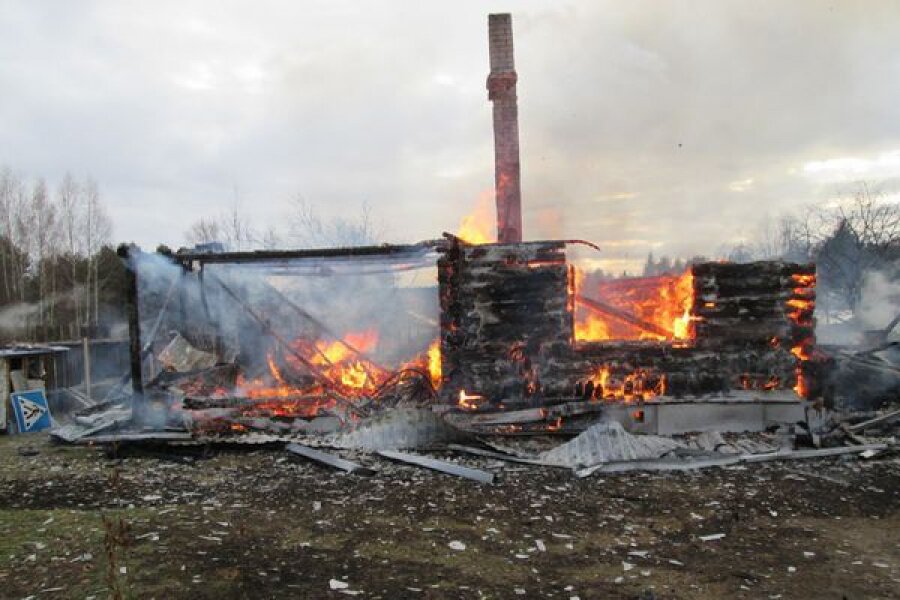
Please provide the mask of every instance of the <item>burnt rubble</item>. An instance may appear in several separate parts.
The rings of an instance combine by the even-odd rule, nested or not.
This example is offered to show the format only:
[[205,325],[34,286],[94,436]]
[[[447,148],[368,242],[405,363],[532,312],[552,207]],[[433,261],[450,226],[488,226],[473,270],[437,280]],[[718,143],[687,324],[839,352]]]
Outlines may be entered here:
[[[350,463],[340,454],[364,452],[441,469],[429,458],[385,453],[436,448],[503,461],[570,469],[579,476],[631,470],[684,470],[752,462],[886,452],[892,443],[888,437],[869,438],[826,410],[814,336],[815,266],[779,262],[695,264],[681,277],[605,282],[597,290],[579,276],[566,257],[567,241],[472,245],[447,234],[444,239],[415,245],[320,250],[146,255],[133,248],[122,251],[132,271],[133,310],[132,379],[108,412],[80,418],[55,433],[58,439],[74,443],[199,445],[288,443],[292,453],[349,472],[364,473],[369,467]],[[585,309],[622,339],[585,339],[578,320]],[[402,278],[424,270],[437,274],[432,286],[409,286]],[[531,439],[544,445],[540,451],[524,450]]]

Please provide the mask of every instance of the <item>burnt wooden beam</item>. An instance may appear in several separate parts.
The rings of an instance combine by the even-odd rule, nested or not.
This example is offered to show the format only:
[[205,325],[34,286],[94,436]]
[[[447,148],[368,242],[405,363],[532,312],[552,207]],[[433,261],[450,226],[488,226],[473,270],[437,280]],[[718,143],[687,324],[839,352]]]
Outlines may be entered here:
[[289,353],[308,369],[314,378],[333,389],[337,389],[337,384],[331,378],[299,352],[292,347],[288,340],[284,339],[270,324],[268,320],[261,315],[241,299],[239,295],[220,279],[220,278],[209,272],[208,277],[214,282],[260,326],[262,330],[280,343],[283,347]]
[[117,254],[125,264],[124,282],[125,286],[125,308],[129,331],[130,375],[135,402],[143,397],[142,362],[142,350],[140,330],[140,320],[138,298],[138,282],[137,267],[133,259],[139,251],[138,246],[122,244],[117,248]]
[[[389,371],[391,370],[381,365],[372,359],[365,353],[361,351],[345,340],[319,319],[293,301],[272,285],[266,284],[268,289],[290,308],[303,318],[310,322],[321,331],[332,338],[338,343],[355,355],[364,360],[361,365],[367,376],[373,380],[375,379],[367,363],[382,371]],[[314,348],[326,363],[333,366],[331,361],[325,353],[320,350],[318,346],[314,344]]]
[[201,264],[236,264],[277,262],[297,259],[316,258],[364,257],[393,256],[407,254],[424,254],[438,249],[446,243],[441,240],[428,240],[416,244],[406,245],[383,245],[348,247],[294,250],[265,250],[238,252],[205,253],[186,251],[179,251],[172,257],[176,260],[185,263],[197,262]]
[[257,406],[271,403],[286,404],[295,404],[309,402],[321,402],[331,400],[330,396],[323,395],[297,394],[295,395],[277,395],[262,397],[234,396],[213,397],[195,396],[185,396],[182,400],[183,408],[191,410],[204,410],[216,408],[241,409],[252,409]]
[[618,308],[603,302],[591,299],[578,295],[575,301],[592,310],[612,317],[643,330],[670,339],[675,337],[672,332],[665,329],[652,323],[645,321],[634,315]]

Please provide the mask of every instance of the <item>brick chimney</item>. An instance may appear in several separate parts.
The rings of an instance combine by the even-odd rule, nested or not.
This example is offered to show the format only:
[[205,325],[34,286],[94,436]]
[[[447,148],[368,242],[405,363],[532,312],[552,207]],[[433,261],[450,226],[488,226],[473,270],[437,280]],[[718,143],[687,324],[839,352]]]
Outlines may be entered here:
[[489,19],[490,74],[487,79],[488,98],[493,102],[493,121],[495,148],[495,190],[497,210],[497,238],[500,243],[522,242],[522,227],[518,122],[516,87],[517,76],[514,65],[512,22],[510,14],[490,14]]

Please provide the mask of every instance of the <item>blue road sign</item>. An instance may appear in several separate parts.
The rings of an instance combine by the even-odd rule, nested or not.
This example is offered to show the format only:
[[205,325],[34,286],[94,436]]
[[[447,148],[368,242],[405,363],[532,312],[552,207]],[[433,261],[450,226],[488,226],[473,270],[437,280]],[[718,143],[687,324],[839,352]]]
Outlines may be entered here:
[[47,400],[43,390],[33,390],[29,391],[12,393],[10,396],[19,432],[23,433],[40,431],[49,428],[51,424],[50,412]]

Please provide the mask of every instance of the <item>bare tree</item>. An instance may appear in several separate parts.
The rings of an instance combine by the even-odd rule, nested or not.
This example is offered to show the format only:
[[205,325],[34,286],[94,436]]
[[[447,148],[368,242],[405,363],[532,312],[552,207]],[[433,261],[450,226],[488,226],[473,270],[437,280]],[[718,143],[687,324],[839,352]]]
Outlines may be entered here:
[[223,241],[223,237],[220,229],[219,222],[213,218],[202,217],[194,222],[185,233],[185,239],[190,244],[204,244]]
[[31,249],[37,270],[39,311],[38,315],[39,325],[45,330],[54,323],[54,304],[46,300],[56,293],[55,270],[49,268],[49,263],[59,231],[56,207],[50,199],[46,183],[43,179],[38,179],[32,187],[30,210],[30,217],[31,225],[34,229],[33,245]]
[[851,310],[855,311],[867,273],[883,268],[897,257],[900,246],[900,206],[886,200],[882,194],[872,192],[868,185],[861,183],[858,191],[851,197],[839,203],[825,218],[826,224],[830,219],[831,227],[821,231],[815,254],[819,273],[819,282],[826,290],[836,295]]
[[328,219],[322,217],[312,205],[299,195],[293,201],[289,221],[290,237],[295,244],[303,247],[354,246],[376,244],[382,233],[381,227],[375,222],[370,208],[366,203],[362,204],[359,214],[354,217],[339,216]]
[[900,250],[900,205],[890,201],[866,183],[860,183],[853,194],[839,199],[833,206],[807,206],[794,215],[784,215],[774,226],[770,221],[764,224],[759,242],[756,246],[758,258],[775,258],[799,262],[814,261],[818,264],[819,297],[828,304],[832,301],[839,307],[856,310],[866,273],[879,269],[898,257]]
[[[82,202],[82,192],[81,187],[70,173],[66,173],[57,191],[59,217],[62,234],[61,245],[70,264],[71,280],[72,287],[76,285],[78,280],[78,262],[77,257],[80,253],[82,241],[81,236],[81,229],[83,220],[81,208]],[[81,329],[82,319],[79,294],[73,295],[74,307],[75,327],[77,331]]]
[[[91,178],[87,178],[84,184],[84,207],[83,228],[84,252],[88,259],[88,275],[86,279],[86,317],[85,322],[96,326],[99,322],[99,289],[100,285],[99,268],[99,254],[102,247],[109,242],[112,231],[112,225],[100,198],[99,185]],[[90,310],[93,303],[93,311]]]
[[21,236],[30,229],[20,225],[28,219],[24,216],[27,210],[27,194],[21,181],[8,167],[0,170],[0,210],[3,214],[0,218],[0,235],[6,240],[0,259],[0,266],[2,270],[4,297],[11,300],[16,299],[21,302],[25,300],[25,287],[23,283],[28,263],[29,242]]
[[279,248],[281,245],[281,237],[275,227],[270,226],[262,231],[257,240],[259,246],[264,249],[270,250]]
[[272,239],[258,233],[251,223],[249,218],[242,212],[239,200],[236,198],[229,210],[221,213],[216,217],[202,217],[193,223],[185,233],[185,240],[191,244],[205,244],[215,242],[221,242],[228,250],[237,251],[263,246]]
[[67,172],[52,194],[44,179],[37,179],[30,187],[8,168],[0,169],[0,288],[3,305],[15,302],[24,306],[32,303],[28,310],[21,313],[26,322],[16,333],[29,338],[70,335],[84,324],[93,325],[99,323],[100,287],[100,256],[111,235],[111,222],[101,201],[97,183],[89,178],[79,181]]
[[243,215],[240,205],[239,200],[236,198],[229,211],[222,216],[222,228],[225,244],[231,249],[237,251],[248,249],[257,244],[258,237],[248,218]]

